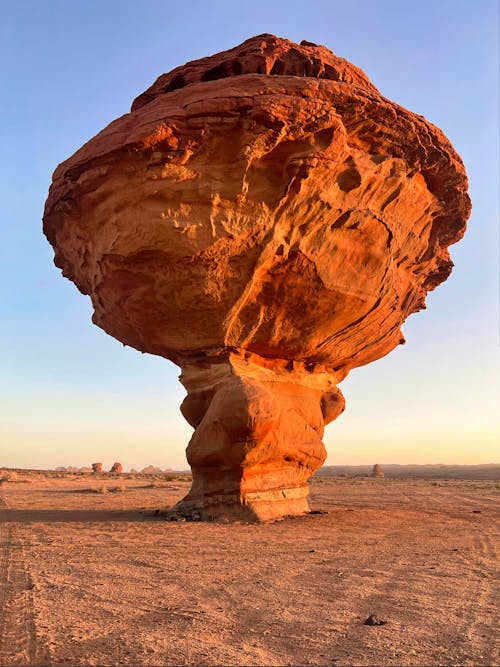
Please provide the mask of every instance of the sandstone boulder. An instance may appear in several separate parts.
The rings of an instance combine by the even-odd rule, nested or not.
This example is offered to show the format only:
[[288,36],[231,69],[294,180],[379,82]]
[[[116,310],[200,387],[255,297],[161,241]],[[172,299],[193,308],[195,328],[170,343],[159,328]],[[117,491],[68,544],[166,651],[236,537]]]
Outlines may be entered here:
[[97,462],[99,463],[92,463],[92,472],[95,473],[101,473],[102,471],[102,462]]
[[122,467],[121,463],[115,461],[110,470],[110,473],[116,473],[121,474],[122,472]]
[[44,213],[44,232],[55,250],[55,264],[92,300],[95,323],[126,345],[168,358],[181,367],[187,395],[180,410],[195,430],[186,453],[193,472],[193,488],[177,510],[206,518],[222,516],[268,519],[307,511],[307,480],[324,461],[323,429],[345,409],[338,385],[351,369],[378,359],[405,341],[399,328],[408,315],[425,307],[426,293],[447,278],[452,266],[447,247],[461,238],[470,209],[464,165],[442,132],[427,121],[383,97],[362,71],[322,46],[259,35],[226,52],[186,64],[161,77],[133,103],[131,112],[117,119],[56,169]]

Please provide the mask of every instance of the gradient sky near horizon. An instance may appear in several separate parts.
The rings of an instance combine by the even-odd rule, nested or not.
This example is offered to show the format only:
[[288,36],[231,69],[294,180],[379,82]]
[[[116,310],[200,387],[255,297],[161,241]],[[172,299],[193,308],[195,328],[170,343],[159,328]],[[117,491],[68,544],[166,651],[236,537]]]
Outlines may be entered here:
[[428,296],[427,309],[409,318],[403,328],[407,342],[385,358],[354,371],[341,385],[347,401],[346,413],[326,428],[327,464],[398,463],[488,463],[500,461],[500,373],[498,264],[499,148],[498,2],[494,0],[422,0],[416,4],[393,0],[251,0],[191,0],[187,3],[170,0],[0,0],[1,150],[0,373],[0,466],[37,468],[121,461],[125,469],[151,464],[185,470],[185,450],[191,431],[178,409],[185,393],[177,379],[180,370],[166,360],[126,348],[91,323],[91,303],[53,266],[53,252],[42,233],[41,218],[53,169],[116,117],[128,112],[132,100],[160,75],[188,61],[235,46],[251,36],[267,32],[299,42],[304,39],[324,45],[362,68],[385,96],[422,115],[443,130],[464,160],[469,176],[473,211],[465,238],[450,250],[456,267],[450,279]]

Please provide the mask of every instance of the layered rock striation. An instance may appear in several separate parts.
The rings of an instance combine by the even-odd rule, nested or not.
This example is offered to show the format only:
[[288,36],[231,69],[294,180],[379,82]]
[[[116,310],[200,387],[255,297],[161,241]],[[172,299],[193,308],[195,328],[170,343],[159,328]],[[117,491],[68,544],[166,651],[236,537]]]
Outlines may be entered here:
[[307,480],[327,456],[322,441],[324,425],[338,416],[345,406],[338,384],[351,369],[379,358],[404,341],[400,328],[407,316],[424,307],[426,294],[449,276],[452,267],[447,248],[461,238],[470,209],[464,165],[442,132],[429,122],[383,97],[362,71],[322,46],[260,34],[229,51],[186,64],[161,77],[133,103],[131,112],[117,119],[55,170],[44,214],[44,232],[55,250],[55,263],[93,302],[95,323],[124,344],[168,358],[181,367],[187,395],[180,410],[195,430],[186,452],[193,472],[193,487],[177,510],[206,518],[224,516],[268,519],[307,511]]

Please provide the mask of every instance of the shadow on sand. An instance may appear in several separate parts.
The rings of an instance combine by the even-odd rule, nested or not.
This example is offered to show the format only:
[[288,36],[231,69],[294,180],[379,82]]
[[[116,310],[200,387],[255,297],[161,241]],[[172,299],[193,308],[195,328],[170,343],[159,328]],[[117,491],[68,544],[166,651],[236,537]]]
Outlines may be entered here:
[[31,510],[5,509],[1,510],[0,518],[0,522],[5,523],[48,523],[77,522],[81,523],[112,522],[145,522],[163,520],[154,509],[134,510],[51,510]]

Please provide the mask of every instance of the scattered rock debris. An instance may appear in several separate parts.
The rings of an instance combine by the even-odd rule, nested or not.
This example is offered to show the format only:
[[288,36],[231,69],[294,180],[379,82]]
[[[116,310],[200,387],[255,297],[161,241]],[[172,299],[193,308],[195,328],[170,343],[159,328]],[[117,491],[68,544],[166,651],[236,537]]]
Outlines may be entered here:
[[381,626],[387,624],[387,621],[379,618],[378,616],[374,614],[370,614],[366,620],[364,621],[364,625],[373,626]]

